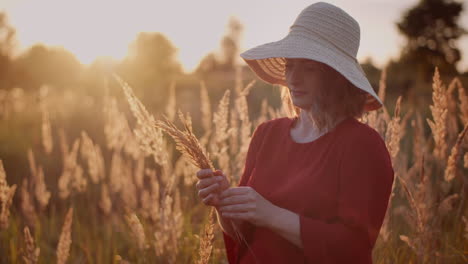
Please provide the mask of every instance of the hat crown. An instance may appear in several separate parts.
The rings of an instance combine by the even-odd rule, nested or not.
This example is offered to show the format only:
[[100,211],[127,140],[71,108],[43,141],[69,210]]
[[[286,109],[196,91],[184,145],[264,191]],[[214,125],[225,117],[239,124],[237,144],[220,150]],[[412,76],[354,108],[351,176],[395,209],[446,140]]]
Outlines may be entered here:
[[360,28],[358,22],[342,9],[329,3],[321,2],[317,2],[307,7],[300,13],[291,27],[288,34],[293,35],[299,34],[302,35],[314,35],[314,37],[319,37],[333,45],[347,55],[356,58],[360,42]]

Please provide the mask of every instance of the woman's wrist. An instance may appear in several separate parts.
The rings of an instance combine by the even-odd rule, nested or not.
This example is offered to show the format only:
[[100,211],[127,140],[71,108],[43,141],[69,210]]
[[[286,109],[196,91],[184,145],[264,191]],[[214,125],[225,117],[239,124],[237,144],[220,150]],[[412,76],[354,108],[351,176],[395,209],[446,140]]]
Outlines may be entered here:
[[273,204],[270,208],[269,212],[265,218],[264,222],[265,224],[264,228],[265,227],[269,229],[274,231],[279,229],[283,223],[284,213],[285,215],[285,210]]
[[266,227],[273,231],[294,244],[302,249],[302,244],[300,236],[300,217],[298,214],[283,208],[276,206],[272,206],[271,216],[267,222],[267,226]]

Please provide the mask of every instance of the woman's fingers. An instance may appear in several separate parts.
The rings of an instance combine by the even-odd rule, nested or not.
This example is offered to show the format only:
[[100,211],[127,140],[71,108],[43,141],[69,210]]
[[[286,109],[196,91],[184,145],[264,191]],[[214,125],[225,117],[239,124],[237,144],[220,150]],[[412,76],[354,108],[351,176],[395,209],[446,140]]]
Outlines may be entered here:
[[242,186],[238,187],[235,187],[229,188],[220,193],[219,198],[222,199],[232,196],[235,196],[244,194],[248,194],[251,190],[250,191],[251,187],[249,186]]
[[220,206],[229,205],[246,203],[252,201],[252,199],[250,199],[250,197],[243,195],[236,195],[238,196],[233,196],[225,198],[220,200],[218,204]]
[[196,173],[197,178],[202,179],[213,176],[214,174],[214,172],[210,169],[204,169],[197,171],[197,175]]
[[229,182],[226,177],[221,170],[202,169],[197,172],[196,176],[200,180],[196,183],[196,187],[198,190],[198,195],[202,200],[203,203],[207,205],[216,205],[220,200],[217,193],[225,190],[229,188],[230,186]]
[[211,201],[213,197],[213,194],[209,194],[209,195],[202,199],[202,202],[206,205],[211,205]]
[[202,199],[206,197],[211,193],[215,191],[219,188],[219,186],[218,182],[207,187],[200,190],[199,189],[198,196]]
[[200,190],[201,189],[208,187],[210,185],[215,184],[213,183],[218,183],[222,180],[222,176],[213,176],[215,177],[206,178],[199,180],[196,185],[196,188]]

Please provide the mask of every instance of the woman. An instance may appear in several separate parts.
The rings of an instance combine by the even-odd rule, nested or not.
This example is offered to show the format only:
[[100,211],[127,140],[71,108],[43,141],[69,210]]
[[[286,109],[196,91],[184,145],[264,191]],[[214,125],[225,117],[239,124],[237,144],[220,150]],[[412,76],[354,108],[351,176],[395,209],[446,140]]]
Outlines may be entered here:
[[[379,109],[383,104],[375,93],[356,59],[359,43],[359,24],[342,9],[328,3],[318,2],[304,9],[298,16],[286,37],[281,40],[259,46],[242,53],[242,57],[256,74],[266,82],[287,86],[294,108],[297,116],[280,118],[261,123],[255,130],[250,144],[243,174],[237,187],[232,187],[220,170],[214,173],[221,176],[212,177],[212,170],[201,170],[197,173],[199,196],[206,205],[215,206],[225,242],[229,263],[372,263],[372,251],[386,212],[394,178],[394,173],[389,154],[384,142],[378,132],[357,120],[364,112]],[[239,241],[228,222],[233,220],[246,240]]]

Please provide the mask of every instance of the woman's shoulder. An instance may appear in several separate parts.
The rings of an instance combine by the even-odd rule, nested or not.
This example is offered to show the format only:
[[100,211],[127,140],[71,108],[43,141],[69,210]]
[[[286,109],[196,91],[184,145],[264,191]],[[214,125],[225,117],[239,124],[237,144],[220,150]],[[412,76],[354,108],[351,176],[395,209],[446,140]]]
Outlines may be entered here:
[[367,124],[362,122],[355,118],[350,118],[350,121],[348,122],[347,131],[351,133],[348,134],[353,138],[357,138],[375,140],[383,140],[383,138],[381,134],[375,129]]
[[347,129],[343,129],[344,134],[343,135],[345,149],[347,149],[354,153],[361,151],[369,152],[383,152],[388,154],[388,152],[385,141],[382,135],[375,129],[367,124],[362,122],[357,119],[353,118],[347,125]]
[[259,133],[280,133],[286,131],[292,119],[288,117],[277,117],[279,118],[275,118],[268,120],[263,121],[258,124],[255,130],[259,131]]

